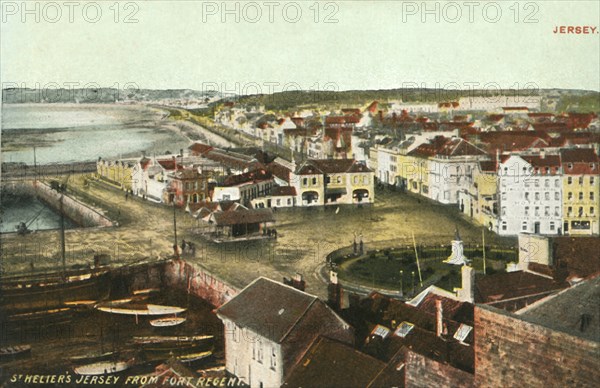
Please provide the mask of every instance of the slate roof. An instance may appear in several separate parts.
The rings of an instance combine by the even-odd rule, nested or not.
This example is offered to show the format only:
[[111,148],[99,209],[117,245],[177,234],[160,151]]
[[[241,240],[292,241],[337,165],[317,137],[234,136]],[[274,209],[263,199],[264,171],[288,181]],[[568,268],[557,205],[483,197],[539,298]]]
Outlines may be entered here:
[[219,212],[214,212],[213,214],[216,225],[221,226],[241,225],[246,224],[252,224],[268,222],[274,222],[275,220],[271,209],[239,209],[235,210],[230,210]]
[[366,354],[360,352],[345,344],[323,337],[318,337],[305,354],[294,367],[291,373],[282,386],[293,388],[317,386],[334,388],[365,387],[385,368],[386,364]]
[[511,299],[523,298],[558,291],[569,286],[568,282],[560,281],[531,273],[523,271],[517,271],[513,272],[501,273],[477,277],[475,283],[475,302],[480,303],[491,304],[504,301]]
[[571,276],[586,277],[600,272],[600,238],[596,237],[571,237],[563,236],[552,238],[552,249],[553,253],[554,267],[558,268],[567,269]]
[[373,172],[363,164],[351,159],[309,159],[297,168],[296,174],[301,175],[324,174],[346,173]]
[[538,302],[522,310],[518,314],[526,320],[560,331],[596,342],[600,342],[600,275],[595,277]]
[[251,283],[236,296],[217,310],[218,315],[232,321],[242,328],[247,328],[268,339],[281,344],[286,337],[315,303],[321,303],[317,297],[298,290],[294,288],[263,277],[260,277]]

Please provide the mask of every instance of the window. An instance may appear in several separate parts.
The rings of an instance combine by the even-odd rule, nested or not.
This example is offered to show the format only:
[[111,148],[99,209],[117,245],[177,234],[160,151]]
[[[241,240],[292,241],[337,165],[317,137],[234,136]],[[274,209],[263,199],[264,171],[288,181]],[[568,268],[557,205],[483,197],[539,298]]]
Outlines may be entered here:
[[501,194],[501,198],[502,200],[506,200],[507,196],[506,197],[506,192],[502,192]]
[[535,209],[535,215],[536,217],[539,216],[539,207],[536,206]]
[[529,215],[529,208],[527,205],[524,210],[524,215],[527,216]]
[[257,358],[259,363],[262,363],[263,359],[263,355],[262,342],[263,341],[259,340],[257,346],[258,346],[257,353]]
[[550,182],[549,179],[545,179],[544,185],[545,187],[549,187],[550,186]]
[[538,201],[540,200],[540,194],[541,193],[537,192],[535,194],[535,200]]
[[555,179],[554,183],[555,187],[558,187],[556,188],[560,187],[560,181],[559,179]]
[[525,192],[525,200],[529,201],[529,192]]
[[567,200],[572,200],[573,196],[572,192],[568,192],[567,198],[569,199]]
[[281,205],[281,200],[279,199],[276,200],[276,205],[279,206]]
[[528,222],[524,221],[522,223],[522,231],[526,231],[527,229],[527,223]]
[[554,210],[554,214],[555,216],[559,216],[560,212],[560,208],[557,206],[555,206]]
[[590,176],[590,180],[588,181],[590,181],[590,185],[593,185],[594,183],[594,176]]
[[595,209],[594,207],[590,207],[590,215],[594,215],[595,213]]
[[560,194],[559,192],[555,192],[554,198],[555,200],[559,200],[560,198]]
[[545,192],[545,200],[550,200],[550,194],[549,192]]
[[552,231],[556,230],[555,229],[555,222],[550,222],[549,224],[551,232]]
[[584,177],[582,176],[580,177],[579,178],[579,185],[583,185]]
[[583,207],[579,207],[578,212],[578,216],[581,217],[583,216]]
[[570,216],[572,213],[572,208],[570,205],[567,210],[567,214]]
[[504,216],[506,215],[506,207],[502,207],[501,211],[501,215]]
[[340,184],[342,180],[341,176],[337,176],[336,178],[336,182],[339,184]]
[[359,178],[358,176],[354,176],[353,178],[353,182],[355,185],[359,183]]
[[271,369],[275,370],[276,366],[276,353],[275,348],[276,347],[272,346],[271,359]]
[[317,184],[317,179],[318,178],[314,177],[312,179],[312,184],[315,185]]
[[287,205],[291,205],[291,198],[288,198],[287,201]]
[[369,182],[369,177],[367,176],[363,176],[363,184],[368,184]]
[[507,230],[507,225],[506,221],[502,221],[502,230],[505,231]]
[[535,187],[539,187],[540,184],[539,179],[536,179],[535,182]]
[[567,179],[567,182],[569,185],[572,184],[572,178],[570,175]]
[[328,175],[325,179],[326,184],[330,184],[331,183],[331,179]]
[[594,200],[594,192],[590,192],[589,194],[589,198],[590,200]]
[[579,199],[579,200],[583,200],[583,192],[579,192],[579,197],[578,195]]
[[307,186],[308,184],[308,180],[307,178],[303,178],[303,186]]
[[544,209],[544,215],[546,216],[550,216],[550,207],[548,206],[547,205]]

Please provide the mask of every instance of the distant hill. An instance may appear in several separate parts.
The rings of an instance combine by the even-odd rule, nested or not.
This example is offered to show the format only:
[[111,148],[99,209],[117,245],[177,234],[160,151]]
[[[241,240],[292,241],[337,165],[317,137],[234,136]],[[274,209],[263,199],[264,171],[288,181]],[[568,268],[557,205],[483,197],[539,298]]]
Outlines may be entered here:
[[[163,103],[176,106],[179,101],[183,105],[191,100],[213,109],[198,109],[199,112],[216,110],[225,102],[234,101],[243,105],[264,106],[267,110],[284,111],[303,109],[315,109],[325,107],[329,109],[337,109],[345,107],[360,107],[376,100],[384,104],[390,101],[419,102],[447,102],[470,96],[489,96],[500,95],[489,90],[404,89],[329,91],[290,91],[267,94],[237,96],[229,94],[225,95],[215,91],[200,91],[188,89],[169,89],[165,90],[100,88],[96,89],[44,89],[12,88],[2,90],[2,103],[106,103],[125,102],[148,103]],[[593,91],[554,89],[524,90],[505,90],[500,94],[511,96],[541,96],[546,101],[542,109],[549,111],[564,112],[600,112],[600,93]]]
[[268,95],[255,95],[232,97],[225,98],[212,104],[217,107],[227,101],[236,101],[241,104],[263,106],[268,110],[279,111],[325,107],[332,109],[338,109],[346,107],[359,107],[364,106],[376,100],[384,104],[389,101],[420,102],[447,102],[457,100],[462,97],[477,96],[487,96],[491,98],[496,95],[515,96],[540,96],[554,103],[548,110],[582,112],[600,112],[600,93],[592,91],[548,89],[532,90],[507,90],[495,94],[490,90],[451,90],[429,89],[390,89],[388,90],[356,90],[335,92],[331,91],[293,91],[281,92]]

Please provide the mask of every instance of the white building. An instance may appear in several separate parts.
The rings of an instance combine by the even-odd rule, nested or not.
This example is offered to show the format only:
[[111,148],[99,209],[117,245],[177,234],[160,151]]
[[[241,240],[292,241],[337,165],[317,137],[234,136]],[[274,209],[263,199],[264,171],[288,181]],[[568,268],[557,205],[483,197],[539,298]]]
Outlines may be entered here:
[[225,358],[226,370],[242,380],[251,387],[265,388],[280,387],[313,341],[321,335],[352,345],[354,341],[353,329],[322,301],[317,297],[261,276],[251,283],[236,296],[217,310],[217,316],[223,321],[225,328]]
[[446,141],[429,160],[429,194],[430,198],[444,204],[458,204],[463,210],[465,203],[459,203],[459,192],[467,192],[474,183],[474,173],[477,169],[480,161],[489,158],[486,152],[461,138],[451,138]]
[[520,233],[528,233],[555,235],[559,233],[562,217],[562,175],[559,155],[545,155],[543,152],[538,156],[512,155],[499,165],[499,211],[498,233],[502,235],[516,235]]
[[531,110],[539,111],[541,107],[541,97],[537,96],[472,96],[470,97],[463,97],[459,99],[459,109],[463,111],[480,111],[504,113],[502,108],[513,107],[522,107]]

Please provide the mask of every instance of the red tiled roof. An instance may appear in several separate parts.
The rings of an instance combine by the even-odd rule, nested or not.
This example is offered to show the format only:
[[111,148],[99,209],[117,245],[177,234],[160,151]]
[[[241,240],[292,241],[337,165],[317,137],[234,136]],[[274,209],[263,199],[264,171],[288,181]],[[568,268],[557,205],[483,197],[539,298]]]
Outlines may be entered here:
[[439,155],[449,157],[453,156],[480,155],[486,155],[485,151],[475,146],[462,138],[448,138],[441,136],[437,136],[428,143],[424,143],[409,153],[409,155],[416,155],[426,157]]
[[242,174],[227,176],[221,186],[223,187],[240,185],[245,183],[261,181],[268,180],[272,179],[272,174],[265,170],[256,170],[254,171],[250,171]]
[[183,167],[179,165],[178,165],[176,160],[174,159],[163,159],[161,160],[157,160],[157,163],[162,166],[165,170],[175,170],[175,168],[181,169]]
[[545,169],[548,168],[550,173],[558,173],[557,168],[561,167],[560,159],[560,155],[544,155],[546,156],[538,155],[533,156],[531,155],[520,155],[521,158],[526,161],[534,167],[540,169],[540,172],[545,172]]
[[193,154],[198,155],[203,155],[208,152],[214,149],[212,146],[200,143],[195,143],[188,147],[188,149],[192,151]]
[[271,193],[272,196],[296,196],[296,192],[295,187],[291,186],[280,186],[273,188],[273,189]]

